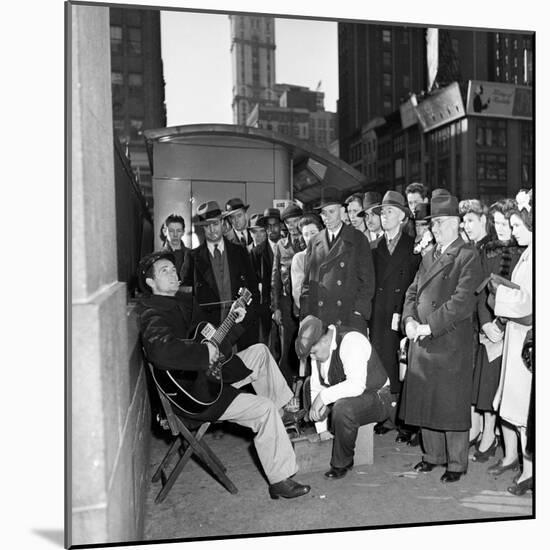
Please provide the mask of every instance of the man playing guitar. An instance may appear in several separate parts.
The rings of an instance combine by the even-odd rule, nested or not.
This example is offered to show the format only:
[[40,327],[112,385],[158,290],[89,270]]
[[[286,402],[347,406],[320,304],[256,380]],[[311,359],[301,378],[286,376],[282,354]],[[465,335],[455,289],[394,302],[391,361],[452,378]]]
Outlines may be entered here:
[[[200,320],[200,312],[192,295],[178,293],[179,283],[173,256],[170,252],[162,251],[146,255],[139,264],[139,281],[145,296],[140,300],[138,312],[143,345],[147,358],[153,365],[155,378],[169,399],[175,404],[174,411],[182,416],[209,421],[226,420],[251,428],[255,433],[254,444],[268,481],[270,498],[294,498],[308,493],[310,488],[291,479],[297,470],[296,456],[283,423],[284,406],[294,397],[268,349],[264,344],[255,344],[237,353],[220,367],[221,383],[215,367],[219,353],[218,347],[206,338],[191,338],[192,330]],[[194,411],[192,415],[177,405],[178,388],[198,401],[207,405]],[[242,320],[246,313],[242,303],[236,302],[230,312],[237,324]],[[167,371],[176,383],[165,388],[158,382]],[[256,394],[246,393],[238,389],[250,383]],[[216,393],[208,391],[211,385],[220,390]]]

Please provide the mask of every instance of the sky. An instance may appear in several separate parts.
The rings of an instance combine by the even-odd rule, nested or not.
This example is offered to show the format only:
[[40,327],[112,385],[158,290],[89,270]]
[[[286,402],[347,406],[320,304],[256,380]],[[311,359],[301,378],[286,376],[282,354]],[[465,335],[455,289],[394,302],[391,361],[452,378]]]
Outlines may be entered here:
[[[231,104],[232,96],[231,44],[229,19],[227,15],[168,11],[162,11],[161,16],[161,41],[168,126],[198,123],[233,123]],[[315,89],[321,80],[320,91],[325,92],[325,109],[335,112],[338,93],[338,69],[337,26],[336,22],[277,18],[275,24],[276,54],[275,60],[276,82],[295,84]]]

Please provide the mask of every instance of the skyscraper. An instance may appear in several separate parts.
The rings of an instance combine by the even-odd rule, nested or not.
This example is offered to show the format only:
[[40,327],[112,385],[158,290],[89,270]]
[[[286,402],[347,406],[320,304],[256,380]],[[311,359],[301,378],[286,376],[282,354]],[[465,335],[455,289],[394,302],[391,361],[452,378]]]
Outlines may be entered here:
[[124,8],[110,8],[111,70],[113,118],[114,130],[120,142],[124,146],[143,193],[152,209],[152,182],[149,162],[143,137],[143,130],[166,126],[166,114],[160,32],[160,11]]

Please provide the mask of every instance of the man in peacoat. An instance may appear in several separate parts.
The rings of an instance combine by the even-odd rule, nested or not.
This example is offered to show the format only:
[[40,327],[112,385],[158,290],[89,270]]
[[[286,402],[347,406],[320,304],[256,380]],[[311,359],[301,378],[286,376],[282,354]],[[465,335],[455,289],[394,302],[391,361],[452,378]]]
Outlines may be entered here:
[[[252,294],[252,302],[248,307],[246,317],[242,324],[242,334],[236,342],[239,351],[258,342],[257,318],[258,290],[257,282],[248,253],[245,247],[230,242],[222,236],[221,225],[221,210],[216,202],[211,201],[199,206],[204,207],[204,212],[199,217],[199,222],[205,229],[206,240],[198,247],[192,250],[186,255],[181,272],[182,286],[191,288],[206,320],[217,328],[225,318],[232,301],[236,299],[240,288],[247,288]],[[215,270],[217,253],[219,253],[220,268]]]
[[414,467],[417,471],[428,472],[438,465],[446,465],[446,470],[441,479],[442,483],[458,481],[467,470],[470,420],[470,407],[472,383],[472,342],[474,326],[473,317],[477,301],[475,291],[483,278],[478,252],[464,243],[459,234],[458,200],[445,191],[432,197],[431,206],[432,231],[437,244],[434,252],[423,257],[417,275],[407,291],[403,311],[403,325],[410,342],[408,369],[405,379],[399,416],[408,424],[420,426],[425,453],[422,460]]
[[375,283],[371,248],[365,235],[351,226],[342,223],[340,194],[338,189],[326,187],[320,206],[321,216],[326,228],[313,237],[308,245],[305,264],[305,274],[300,305],[300,319],[312,314],[327,324],[343,325],[348,326],[366,335],[371,312],[371,303],[374,293]]

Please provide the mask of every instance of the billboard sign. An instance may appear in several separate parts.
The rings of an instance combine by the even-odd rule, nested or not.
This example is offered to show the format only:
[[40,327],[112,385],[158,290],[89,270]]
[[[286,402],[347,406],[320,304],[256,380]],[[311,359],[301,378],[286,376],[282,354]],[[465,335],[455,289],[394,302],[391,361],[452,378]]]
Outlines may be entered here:
[[418,119],[424,132],[429,131],[465,116],[465,111],[459,87],[457,82],[453,82],[449,86],[432,92],[428,98],[418,104],[416,108]]
[[467,99],[467,111],[468,115],[492,117],[514,118],[532,120],[533,91],[531,87],[503,83],[472,80],[469,81]]

